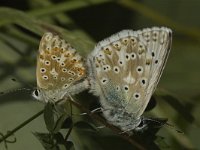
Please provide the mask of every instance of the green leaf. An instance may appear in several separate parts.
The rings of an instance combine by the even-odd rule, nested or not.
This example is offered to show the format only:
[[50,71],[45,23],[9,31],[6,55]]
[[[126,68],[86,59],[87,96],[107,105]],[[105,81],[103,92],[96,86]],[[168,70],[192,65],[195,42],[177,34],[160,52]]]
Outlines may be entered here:
[[52,104],[51,103],[47,103],[44,109],[44,120],[47,128],[49,132],[53,132],[54,131],[55,123],[54,118],[54,114],[53,110],[54,108]]
[[34,132],[36,133],[33,133],[36,137],[41,143],[46,150],[74,150],[74,146],[72,142],[70,141],[65,141],[65,140],[62,134],[58,132],[59,133],[54,134],[44,133]]
[[[53,132],[56,133],[63,127],[63,123],[65,123],[65,121],[68,117],[68,115],[66,114],[64,114],[60,116],[57,120],[55,124]],[[70,125],[68,126],[70,127],[72,122],[69,122]]]
[[155,141],[156,144],[159,145],[160,148],[163,149],[170,149],[170,145],[167,144],[164,137],[158,136],[157,137]]
[[70,141],[66,141],[62,135],[61,133],[58,133],[54,135],[54,139],[57,141],[57,145],[59,148],[59,150],[73,150],[74,148],[74,144]]
[[42,133],[37,132],[33,133],[37,139],[38,139],[45,149],[46,150],[60,150],[58,149],[57,149],[55,144],[56,144],[54,140],[53,139],[52,135],[48,133]]
[[188,103],[184,105],[181,101],[184,101],[182,100],[178,97],[175,95],[174,94],[162,89],[161,89],[156,91],[156,95],[157,97],[162,99],[166,101],[173,109],[174,107],[174,111],[175,109],[183,118],[189,122],[194,122],[195,120],[195,119],[191,112],[189,111],[187,110],[189,110],[188,106],[192,105],[189,103]]
[[[0,10],[0,18],[1,22],[0,23],[0,27],[3,26],[5,26],[12,23],[15,24],[16,24],[30,31],[39,35],[41,35],[46,32],[52,32],[57,34],[61,36],[80,52],[83,56],[84,55],[90,50],[93,49],[94,45],[94,43],[90,37],[85,35],[84,36],[84,37],[79,34],[73,33],[73,32],[54,25],[52,25],[46,22],[42,21],[39,20],[21,11],[14,9],[3,7],[1,7]],[[6,13],[6,17],[5,15]]]
[[[63,111],[59,110],[59,108],[62,109],[62,107],[54,107],[56,106],[50,103],[47,103],[44,109],[44,118],[46,126],[49,132],[54,133],[54,134],[59,132],[60,129],[64,126],[66,128],[72,127],[71,126],[72,122],[70,118],[68,119],[66,119],[70,116]],[[65,125],[63,124],[66,123]]]
[[74,145],[71,141],[67,141],[66,144],[66,150],[75,150]]
[[61,128],[64,129],[70,129],[68,128],[72,127],[72,122],[73,124],[72,119],[73,118],[69,117],[65,119],[63,123]]
[[78,129],[92,131],[97,131],[97,127],[94,125],[90,123],[83,121],[79,121],[75,123],[74,122],[74,127],[76,127]]
[[[12,24],[10,23],[16,24],[30,31],[39,35],[41,35],[41,33],[45,31],[45,27],[42,27],[39,22],[40,21],[38,21],[33,17],[27,15],[23,12],[15,9],[3,7],[1,7],[0,10],[0,18],[1,22],[0,23],[0,27],[2,26],[6,26],[8,24]],[[5,15],[6,13],[6,17]]]

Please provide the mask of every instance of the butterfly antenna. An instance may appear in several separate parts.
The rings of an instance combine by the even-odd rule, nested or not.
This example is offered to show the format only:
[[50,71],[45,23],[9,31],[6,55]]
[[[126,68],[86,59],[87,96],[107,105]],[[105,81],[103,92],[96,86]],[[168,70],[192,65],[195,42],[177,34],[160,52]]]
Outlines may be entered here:
[[4,95],[17,92],[19,91],[23,91],[32,92],[33,89],[25,88],[18,88],[20,89],[9,90],[5,91],[1,91],[0,94],[0,95]]
[[180,130],[176,128],[175,127],[175,126],[167,122],[164,123],[161,121],[150,118],[145,118],[145,120],[147,120],[155,122],[160,124],[164,126],[165,124],[166,127],[170,127],[169,128],[174,130],[179,133],[183,134],[185,133]]
[[166,122],[164,125],[165,125],[171,129],[175,130],[177,133],[184,134],[184,132],[176,128],[175,127],[175,126]]
[[11,78],[11,79],[13,82],[17,82],[23,84],[28,87],[30,88],[34,88],[34,86],[30,84],[26,83],[20,81],[15,78]]
[[146,120],[158,123],[159,124],[163,125],[167,122],[163,123],[162,121],[164,121],[164,118],[161,122],[161,119],[160,121],[152,118],[144,118],[144,120]]
[[[0,95],[6,95],[4,94],[14,93],[20,91],[32,92],[33,90],[33,86],[29,85],[27,86],[30,88],[23,88],[25,87],[11,90],[3,91],[0,92]],[[17,79],[16,78],[12,78],[10,79],[14,82],[18,82],[24,84],[24,83],[17,81]],[[27,84],[26,83],[26,85],[27,85]]]

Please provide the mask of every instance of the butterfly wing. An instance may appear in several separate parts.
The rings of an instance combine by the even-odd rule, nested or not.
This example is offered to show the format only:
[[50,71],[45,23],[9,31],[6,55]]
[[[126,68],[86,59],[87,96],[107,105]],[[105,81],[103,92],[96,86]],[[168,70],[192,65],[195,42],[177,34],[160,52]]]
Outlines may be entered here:
[[[133,89],[136,82],[136,77],[133,77],[132,72],[135,72],[135,68],[137,68],[138,60],[137,56],[138,44],[137,39],[135,33],[131,30],[126,30],[118,33],[98,43],[94,50],[89,58],[89,63],[92,69],[90,70],[91,84],[91,91],[97,95],[101,97],[100,101],[104,108],[112,107],[116,107],[120,108],[125,107],[132,96]],[[129,34],[133,34],[130,39]]]
[[[145,29],[141,31],[124,30],[98,43],[94,50],[89,58],[89,63],[92,69],[90,70],[91,84],[92,84],[91,89],[92,92],[101,97],[100,100],[101,103],[104,108],[113,107],[124,108],[124,111],[132,114],[132,116],[136,118],[139,117],[146,107],[153,92],[156,86],[163,69],[169,50],[170,40],[170,36],[171,30],[164,28],[153,28],[149,29]],[[144,35],[148,33],[147,37]],[[156,35],[153,33],[156,32]]]
[[66,93],[68,89],[78,81],[85,77],[86,72],[83,63],[83,61],[80,55],[76,53],[76,50],[68,43],[57,35],[53,35],[52,33],[45,33],[42,38],[40,44],[39,48],[39,52],[37,60],[37,70],[36,68],[37,84],[38,88],[42,90],[43,92],[47,92],[47,94],[50,98],[57,93],[54,92],[59,92],[62,94],[57,94],[58,97],[64,93]]
[[[144,71],[144,78],[146,78],[148,83],[146,87],[142,93],[142,95],[145,95],[141,102],[140,101],[139,108],[140,108],[136,115],[141,116],[147,106],[148,103],[152,95],[156,88],[163,71],[171,48],[172,38],[172,33],[171,29],[165,27],[157,28],[159,27],[154,27],[150,29],[145,29],[141,31],[138,31],[138,36],[140,41],[143,42],[145,47],[146,47],[147,52],[146,59],[145,58],[146,65]],[[130,107],[129,112],[131,112],[131,108],[134,104],[134,96],[133,98],[129,104]]]
[[125,46],[121,44],[120,37],[119,39],[118,35],[115,35],[102,41],[97,44],[94,50],[89,57],[88,60],[91,85],[91,90],[95,95],[100,96],[100,101],[103,107],[104,108],[117,107],[121,107],[124,102],[122,102],[126,99],[124,93],[122,89],[122,84],[123,80],[122,79],[125,73],[123,70],[123,64],[121,64],[124,60],[124,52]]

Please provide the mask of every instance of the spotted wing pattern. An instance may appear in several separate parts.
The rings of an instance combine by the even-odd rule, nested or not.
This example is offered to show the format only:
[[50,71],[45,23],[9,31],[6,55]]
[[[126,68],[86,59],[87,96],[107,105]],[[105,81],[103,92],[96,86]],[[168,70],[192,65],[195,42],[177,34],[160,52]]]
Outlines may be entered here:
[[63,93],[67,93],[67,90],[71,87],[78,81],[85,77],[86,73],[83,60],[81,57],[71,45],[57,35],[51,34],[53,33],[45,33],[42,38],[40,44],[39,48],[39,52],[37,60],[37,70],[36,68],[37,83],[38,89],[40,89],[43,95],[44,100],[46,97],[50,98],[54,97],[55,100],[56,98],[55,97],[62,97]]
[[126,113],[130,114],[130,116],[134,118],[138,118],[142,115],[156,87],[164,67],[170,50],[172,33],[170,29],[163,27],[160,28],[156,27],[136,31],[130,30],[124,30],[98,43],[97,45],[89,57],[88,62],[90,68],[91,88],[91,92],[92,92],[100,97],[100,101],[104,109],[116,109],[124,111]]

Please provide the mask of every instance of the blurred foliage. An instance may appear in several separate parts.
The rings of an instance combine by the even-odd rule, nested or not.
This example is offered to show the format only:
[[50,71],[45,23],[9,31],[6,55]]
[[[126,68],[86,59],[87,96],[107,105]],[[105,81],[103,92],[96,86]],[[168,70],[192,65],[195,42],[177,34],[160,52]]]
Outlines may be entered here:
[[[156,0],[152,1],[126,0],[44,0],[18,0],[12,1],[2,0],[0,10],[0,91],[7,93],[0,97],[0,140],[8,132],[44,108],[45,105],[33,100],[29,90],[25,90],[20,88],[34,89],[36,85],[35,75],[36,57],[40,38],[44,32],[50,31],[58,34],[69,42],[86,58],[88,53],[92,50],[96,42],[121,30],[130,28],[135,30],[153,26],[165,26],[170,27],[173,31],[173,43],[171,53],[165,70],[155,94],[148,107],[151,111],[145,112],[147,116],[168,118],[173,127],[165,125],[161,130],[157,129],[151,129],[141,135],[134,135],[130,137],[119,134],[119,130],[107,124],[105,120],[98,114],[85,115],[81,116],[80,113],[89,111],[99,107],[98,99],[90,94],[86,91],[74,97],[83,107],[76,105],[66,104],[64,109],[47,104],[44,109],[44,116],[38,117],[12,135],[18,140],[13,140],[13,136],[4,141],[9,150],[27,149],[34,150],[52,149],[59,150],[70,150],[74,149],[87,150],[102,150],[113,149],[117,150],[126,149],[200,149],[199,139],[200,137],[200,121],[199,117],[200,111],[200,78],[200,58],[200,24],[199,15],[200,1],[196,0],[169,0],[162,1]],[[183,130],[184,134],[177,133],[175,129]],[[5,145],[1,142],[0,149],[6,149]],[[96,128],[105,124],[108,128]]]

